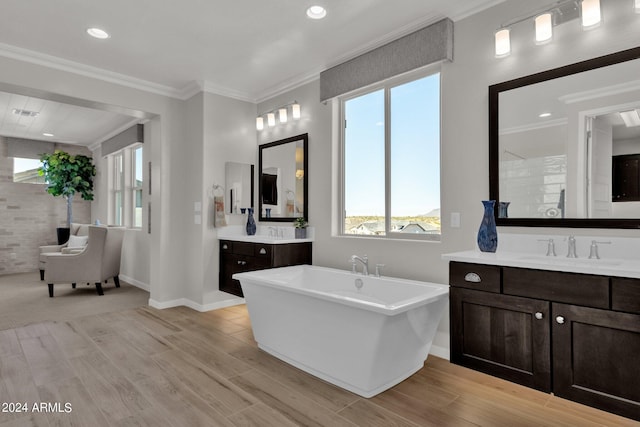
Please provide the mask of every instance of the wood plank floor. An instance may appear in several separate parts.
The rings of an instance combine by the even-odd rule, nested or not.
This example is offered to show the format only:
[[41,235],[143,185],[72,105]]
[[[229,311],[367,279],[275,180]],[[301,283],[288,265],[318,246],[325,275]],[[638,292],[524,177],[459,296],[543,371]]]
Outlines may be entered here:
[[[0,332],[0,403],[5,411],[0,412],[0,427],[17,426],[321,426],[635,426],[639,423],[453,365],[444,360],[431,356],[422,370],[397,386],[371,399],[365,399],[321,381],[260,351],[253,340],[249,319],[244,305],[200,314],[185,307],[157,310],[147,307],[81,318],[72,321],[42,323]],[[27,412],[18,412],[7,406],[11,403],[27,404]],[[33,404],[52,404],[40,412],[34,411]]]

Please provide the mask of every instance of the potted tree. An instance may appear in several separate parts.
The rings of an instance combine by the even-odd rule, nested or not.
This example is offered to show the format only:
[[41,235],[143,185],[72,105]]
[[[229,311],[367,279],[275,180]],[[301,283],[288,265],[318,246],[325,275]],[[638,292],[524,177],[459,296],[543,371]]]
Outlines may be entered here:
[[295,229],[295,238],[303,239],[307,237],[307,230],[308,224],[307,220],[303,217],[299,217],[295,219],[293,224]]
[[42,166],[38,172],[40,176],[44,176],[47,187],[46,191],[55,197],[61,196],[67,200],[67,228],[57,228],[58,236],[58,243],[63,244],[68,240],[72,218],[72,202],[75,194],[79,193],[84,200],[93,200],[93,179],[96,174],[96,169],[91,157],[80,155],[72,155],[61,150],[55,150],[54,153],[48,153],[41,155]]

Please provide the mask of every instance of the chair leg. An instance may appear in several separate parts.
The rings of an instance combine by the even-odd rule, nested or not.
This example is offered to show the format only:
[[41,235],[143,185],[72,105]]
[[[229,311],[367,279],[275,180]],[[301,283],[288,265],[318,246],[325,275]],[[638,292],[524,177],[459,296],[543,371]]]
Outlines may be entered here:
[[76,289],[76,283],[72,283],[72,289]]
[[49,297],[53,298],[52,297],[54,296],[53,292],[54,286],[51,282],[49,285],[48,283]]
[[116,289],[120,287],[120,283],[119,278],[117,275],[113,277]]
[[96,282],[95,284],[98,295],[104,295],[101,282]]
[[40,274],[40,280],[43,281],[44,279],[44,272],[46,272],[42,269],[39,270]]

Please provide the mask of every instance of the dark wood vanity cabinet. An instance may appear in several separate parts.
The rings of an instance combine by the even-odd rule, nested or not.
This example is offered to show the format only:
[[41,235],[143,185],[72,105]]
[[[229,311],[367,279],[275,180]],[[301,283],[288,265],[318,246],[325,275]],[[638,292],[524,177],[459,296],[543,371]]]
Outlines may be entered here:
[[450,267],[451,362],[582,403],[635,419],[640,420],[640,284],[640,279],[627,279],[595,275],[451,262]]
[[220,240],[220,261],[219,290],[238,296],[243,297],[242,289],[239,282],[232,278],[233,274],[241,272],[252,271],[270,268],[312,263],[312,251],[311,242],[290,243],[282,244],[268,244],[222,240]]

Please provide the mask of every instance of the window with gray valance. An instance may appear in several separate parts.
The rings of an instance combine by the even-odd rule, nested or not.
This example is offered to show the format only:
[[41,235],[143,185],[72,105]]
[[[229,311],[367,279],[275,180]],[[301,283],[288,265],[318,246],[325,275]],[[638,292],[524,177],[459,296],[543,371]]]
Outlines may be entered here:
[[8,146],[7,157],[33,159],[40,159],[41,155],[45,153],[53,153],[55,148],[55,143],[50,142],[19,138],[8,137],[7,141]]
[[322,72],[320,76],[320,98],[322,102],[349,92],[421,67],[443,61],[453,59],[453,23],[450,19],[446,18],[433,24],[384,45]]
[[137,124],[108,139],[101,144],[101,155],[106,156],[121,150],[131,145],[144,142],[144,133],[142,124]]

